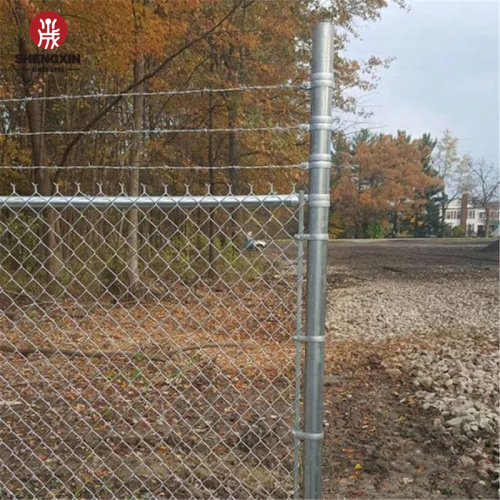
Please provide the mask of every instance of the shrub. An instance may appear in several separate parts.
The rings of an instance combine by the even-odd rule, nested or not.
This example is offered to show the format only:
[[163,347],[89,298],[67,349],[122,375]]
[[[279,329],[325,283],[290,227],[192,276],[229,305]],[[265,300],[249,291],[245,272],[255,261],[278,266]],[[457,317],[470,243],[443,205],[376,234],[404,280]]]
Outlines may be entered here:
[[219,276],[224,275],[226,279],[237,280],[240,276],[245,275],[246,279],[254,279],[261,275],[266,267],[266,261],[261,257],[259,252],[245,252],[232,242],[223,238],[215,237],[213,242],[214,250],[212,263],[209,262],[209,252],[210,244],[207,237],[200,234],[189,239],[184,236],[175,236],[148,267],[158,275],[168,274],[174,277],[178,277],[185,282],[191,282],[207,275],[211,266],[214,273]]
[[345,232],[345,225],[341,217],[339,212],[336,210],[330,214],[329,219],[329,237],[332,239],[340,238]]
[[2,266],[8,266],[12,268],[21,268],[31,273],[39,267],[39,263],[43,260],[43,248],[40,241],[39,232],[41,223],[40,219],[23,213],[18,213],[4,221],[0,221],[0,255],[4,256],[2,260]]
[[464,231],[462,227],[458,226],[452,228],[451,236],[455,238],[465,237],[464,236]]
[[380,239],[384,237],[385,231],[384,227],[382,223],[377,221],[371,221],[365,225],[363,233],[365,238],[374,239]]

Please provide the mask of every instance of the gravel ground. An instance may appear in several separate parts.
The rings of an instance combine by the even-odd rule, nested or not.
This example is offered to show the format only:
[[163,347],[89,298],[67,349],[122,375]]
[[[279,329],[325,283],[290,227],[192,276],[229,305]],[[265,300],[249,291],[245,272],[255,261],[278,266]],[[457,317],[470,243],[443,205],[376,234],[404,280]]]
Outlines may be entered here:
[[[407,400],[415,403],[423,413],[415,417],[422,420],[426,442],[442,445],[448,464],[456,464],[457,470],[464,471],[452,482],[460,487],[446,493],[461,498],[498,498],[498,434],[499,430],[498,285],[498,254],[483,251],[484,243],[476,240],[462,242],[418,241],[348,242],[331,244],[328,278],[329,288],[327,312],[327,353],[361,343],[367,352],[381,353],[380,377],[387,376],[387,380],[376,379],[378,384],[397,385]],[[415,487],[413,479],[406,478],[413,488],[385,493],[391,498],[442,497],[446,492],[431,488],[427,491]],[[340,487],[337,483],[331,494],[337,496]]]

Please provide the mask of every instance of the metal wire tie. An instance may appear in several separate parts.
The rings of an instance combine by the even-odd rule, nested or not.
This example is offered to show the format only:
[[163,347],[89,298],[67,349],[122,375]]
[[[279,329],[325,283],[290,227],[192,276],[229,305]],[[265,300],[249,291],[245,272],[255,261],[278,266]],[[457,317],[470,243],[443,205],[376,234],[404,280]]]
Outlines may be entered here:
[[330,206],[330,195],[328,194],[309,194],[307,198],[308,207],[311,208],[329,208]]
[[309,131],[320,130],[325,130],[330,131],[334,130],[334,121],[333,116],[329,115],[319,115],[317,116],[312,116],[309,123]]
[[311,76],[311,80],[303,82],[300,86],[304,90],[309,90],[316,87],[327,87],[334,88],[334,77],[332,73],[313,73]]
[[325,340],[325,336],[310,336],[298,335],[292,337],[294,341],[301,342],[324,342]]
[[324,241],[328,241],[330,236],[326,233],[312,233],[310,234],[297,234],[293,237],[298,240],[305,240]]
[[298,129],[305,132],[313,130],[326,130],[334,132],[337,130],[336,124],[332,122],[330,123],[317,123],[313,124],[305,123],[299,124]]
[[318,433],[307,433],[302,431],[298,431],[294,429],[293,428],[292,432],[296,438],[300,439],[313,440],[322,440],[324,436],[324,432]]
[[325,169],[330,170],[332,166],[332,165],[331,161],[314,161],[306,164],[308,169]]

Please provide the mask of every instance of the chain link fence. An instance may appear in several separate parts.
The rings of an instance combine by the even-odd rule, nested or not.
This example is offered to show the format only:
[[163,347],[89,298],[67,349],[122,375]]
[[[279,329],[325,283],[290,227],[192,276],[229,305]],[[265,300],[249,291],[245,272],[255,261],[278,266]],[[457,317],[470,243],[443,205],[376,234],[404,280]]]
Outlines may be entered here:
[[[212,88],[141,91],[138,84],[123,93],[37,95],[2,98],[2,161],[0,183],[0,492],[2,498],[279,498],[321,498],[323,419],[323,353],[326,293],[326,269],[333,120],[333,26],[319,22],[312,36],[311,82]],[[86,103],[85,110],[101,109],[83,125],[59,119],[72,102]],[[304,182],[306,175],[308,169],[308,195],[294,191],[278,195],[272,184],[266,193],[262,186],[275,181],[282,193],[294,182]],[[241,109],[258,104],[266,112],[239,116],[229,95],[238,96]],[[182,99],[154,119],[143,110],[156,111],[162,97]],[[209,113],[204,126],[188,112],[194,98]],[[244,136],[246,155],[257,155],[256,165],[248,164],[238,145]],[[310,136],[308,163],[300,162],[307,130]],[[305,241],[307,245],[307,295],[303,293]],[[279,98],[295,105],[281,117]],[[259,164],[282,150],[275,164]],[[228,113],[217,114],[216,98]],[[276,119],[267,104],[276,101]],[[310,104],[299,95],[310,90]],[[242,187],[252,181],[258,192]],[[17,120],[26,111],[28,122]],[[302,121],[310,110],[309,125]],[[307,235],[304,213],[308,211]]]
[[[72,196],[9,196],[0,198],[0,375],[2,383],[0,442],[0,481],[3,498],[95,497],[254,498],[286,498],[293,493],[293,454],[294,342],[297,296],[297,254],[295,238],[298,226],[299,194],[284,195],[168,196],[85,196],[77,190]],[[45,245],[52,226],[57,228],[58,240],[50,249]]]

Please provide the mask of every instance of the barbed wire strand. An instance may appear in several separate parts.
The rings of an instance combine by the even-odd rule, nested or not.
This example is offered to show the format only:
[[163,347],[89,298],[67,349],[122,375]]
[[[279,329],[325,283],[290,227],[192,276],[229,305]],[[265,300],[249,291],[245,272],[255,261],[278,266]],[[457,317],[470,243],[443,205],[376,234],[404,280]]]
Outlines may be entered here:
[[121,130],[89,130],[63,131],[59,130],[55,131],[27,132],[14,132],[0,133],[0,137],[28,136],[67,135],[116,135],[139,134],[167,134],[190,133],[217,133],[240,132],[263,131],[286,132],[302,128],[300,124],[299,125],[283,126],[239,128],[216,128],[210,129],[206,128],[184,129],[147,129],[135,130],[131,129]]
[[114,166],[108,165],[79,165],[57,166],[52,166],[46,165],[42,166],[24,165],[8,165],[0,166],[0,169],[27,170],[47,169],[56,170],[81,170],[88,169],[111,170],[182,170],[186,171],[193,170],[224,170],[237,169],[241,170],[246,169],[289,169],[304,168],[304,163],[298,164],[274,165],[236,165],[214,166],[190,165],[184,166],[178,165],[138,166],[118,165]]
[[[0,137],[36,136],[41,135],[47,136],[54,135],[124,135],[137,133],[138,134],[165,134],[188,133],[217,133],[240,132],[263,131],[286,132],[294,130],[308,131],[308,123],[285,126],[261,127],[222,128],[210,129],[205,128],[185,129],[147,129],[135,130],[131,129],[121,130],[106,130],[56,131],[26,132],[8,132],[4,133],[0,132]],[[363,122],[348,124],[343,128],[336,128],[332,129],[332,133],[343,133],[346,135],[355,135],[360,131],[349,131],[349,129]],[[387,124],[381,124],[379,125],[362,127],[370,131],[383,129]]]
[[65,100],[100,98],[132,97],[137,96],[164,96],[187,95],[201,93],[208,93],[241,92],[265,90],[303,89],[303,86],[299,84],[280,84],[278,85],[244,86],[227,88],[207,88],[179,90],[170,90],[147,92],[110,93],[102,93],[73,95],[63,94],[56,96],[25,97],[21,98],[0,98],[0,103],[11,103],[19,102],[42,101]]

